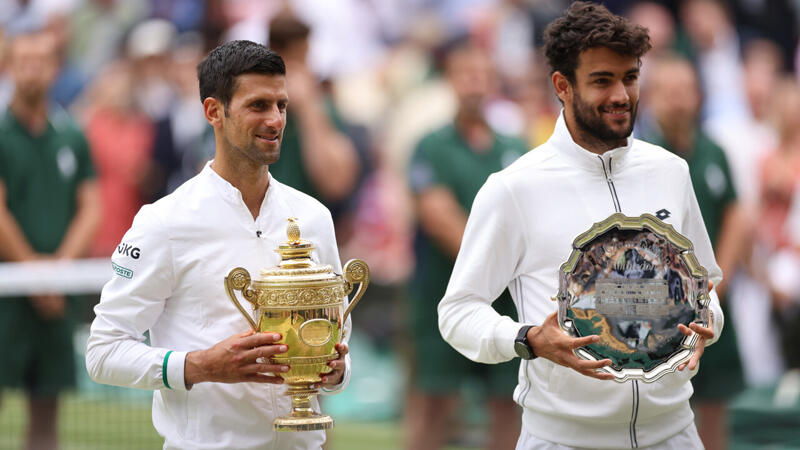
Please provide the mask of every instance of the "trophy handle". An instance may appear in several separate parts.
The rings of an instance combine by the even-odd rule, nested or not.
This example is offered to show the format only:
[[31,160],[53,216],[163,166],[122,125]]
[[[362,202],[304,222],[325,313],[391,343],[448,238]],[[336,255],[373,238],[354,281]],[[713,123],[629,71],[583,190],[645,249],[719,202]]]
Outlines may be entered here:
[[354,297],[345,311],[343,318],[345,322],[352,310],[361,299],[369,283],[369,267],[363,260],[357,259],[352,259],[345,264],[343,268],[345,284],[345,296],[352,292],[354,283],[359,283],[359,286]]
[[247,320],[255,332],[259,331],[258,327],[250,314],[248,314],[236,297],[234,291],[238,290],[242,292],[243,297],[255,306],[257,304],[254,300],[255,292],[249,288],[251,280],[249,273],[246,269],[239,267],[232,270],[224,280],[226,291],[232,302]]

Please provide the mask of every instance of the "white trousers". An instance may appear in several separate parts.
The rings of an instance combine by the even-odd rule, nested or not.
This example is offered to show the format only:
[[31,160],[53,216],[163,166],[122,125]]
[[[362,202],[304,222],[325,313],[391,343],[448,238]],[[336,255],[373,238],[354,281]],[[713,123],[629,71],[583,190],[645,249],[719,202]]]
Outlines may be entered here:
[[[692,423],[681,432],[662,442],[650,446],[638,448],[645,450],[702,450],[704,447],[701,441],[694,423]],[[538,438],[530,434],[523,427],[515,450],[588,450],[589,448],[567,446],[555,443]]]

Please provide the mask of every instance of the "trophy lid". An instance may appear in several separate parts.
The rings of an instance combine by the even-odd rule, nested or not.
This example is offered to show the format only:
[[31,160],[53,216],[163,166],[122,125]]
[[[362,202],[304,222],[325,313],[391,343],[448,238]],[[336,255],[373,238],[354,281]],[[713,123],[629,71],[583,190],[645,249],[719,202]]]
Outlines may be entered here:
[[289,217],[287,228],[287,241],[279,245],[274,251],[280,254],[281,260],[278,266],[268,269],[262,269],[260,273],[261,277],[258,281],[283,283],[300,282],[305,283],[317,281],[331,281],[336,280],[340,277],[333,273],[333,268],[329,265],[321,265],[314,262],[311,258],[311,253],[315,248],[311,242],[301,238],[300,228],[295,217]]

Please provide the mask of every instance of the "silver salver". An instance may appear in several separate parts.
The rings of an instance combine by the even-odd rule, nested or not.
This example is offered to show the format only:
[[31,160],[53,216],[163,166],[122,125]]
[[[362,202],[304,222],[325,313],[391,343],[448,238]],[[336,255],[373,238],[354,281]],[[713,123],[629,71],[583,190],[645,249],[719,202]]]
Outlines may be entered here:
[[708,327],[709,321],[708,275],[694,255],[691,241],[680,234],[670,225],[649,214],[632,218],[616,212],[574,239],[572,253],[559,271],[558,314],[559,325],[572,337],[599,335],[600,341],[575,350],[577,356],[590,360],[610,359],[613,363],[603,369],[614,375],[616,381],[623,382],[630,379],[652,382],[669,373],[691,358],[698,338],[696,334],[684,336],[676,326],[696,322]]

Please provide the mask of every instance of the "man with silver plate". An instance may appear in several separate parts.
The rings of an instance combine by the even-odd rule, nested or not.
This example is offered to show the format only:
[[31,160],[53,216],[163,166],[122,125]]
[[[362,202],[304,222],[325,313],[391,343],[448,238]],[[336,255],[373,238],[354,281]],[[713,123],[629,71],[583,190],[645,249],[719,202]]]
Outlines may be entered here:
[[[282,258],[272,250],[286,239],[286,218],[298,218],[304,237],[316,245],[309,259],[342,273],[330,212],[315,199],[275,180],[267,169],[279,158],[288,102],[284,60],[274,52],[251,41],[232,41],[215,48],[198,66],[200,93],[206,119],[214,129],[216,156],[202,171],[168,196],[141,209],[112,258],[113,276],[103,289],[89,337],[86,358],[88,372],[97,382],[153,390],[153,425],[165,440],[164,449],[319,449],[325,441],[324,430],[277,434],[271,425],[274,418],[289,413],[292,404],[279,374],[289,372],[289,365],[269,362],[271,357],[284,355],[289,349],[278,332],[252,332],[246,319],[228,298],[223,280],[237,266],[257,274],[261,268],[275,266]],[[333,371],[320,377],[323,392],[341,391],[349,380],[347,346],[344,342],[334,345],[339,357],[327,363]],[[149,331],[149,345],[145,343],[144,332]],[[349,320],[342,327],[349,331]]]
[[[640,61],[651,46],[647,30],[609,12],[604,6],[577,1],[545,30],[545,53],[552,70],[552,84],[563,108],[551,139],[488,179],[474,202],[446,294],[439,305],[439,327],[444,339],[468,358],[485,363],[500,363],[518,356],[522,358],[514,400],[523,407],[523,424],[517,449],[613,448],[702,449],[689,403],[693,391],[690,380],[697,371],[704,347],[716,341],[725,322],[715,292],[707,286],[722,279],[696,200],[685,161],[662,148],[631,137],[638,104]],[[494,311],[490,304],[507,287],[518,309],[519,323]],[[598,314],[592,323],[604,326],[593,334],[577,332],[573,326],[581,314]],[[657,345],[666,341],[673,342],[674,355]]]

